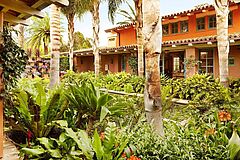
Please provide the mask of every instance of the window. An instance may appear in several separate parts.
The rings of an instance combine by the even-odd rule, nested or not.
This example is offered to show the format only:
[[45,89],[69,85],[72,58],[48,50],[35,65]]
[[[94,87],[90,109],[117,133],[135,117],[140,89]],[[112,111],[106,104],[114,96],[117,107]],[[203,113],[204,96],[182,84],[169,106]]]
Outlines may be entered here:
[[173,62],[174,60],[174,67],[173,65],[174,69],[174,72],[179,72],[180,70],[180,58],[178,57],[174,57]]
[[213,74],[214,70],[214,61],[213,50],[204,50],[200,51],[200,59],[201,63],[200,66],[199,70],[200,68],[200,73]]
[[230,11],[228,17],[228,25],[231,26],[233,25],[233,15],[232,11]]
[[208,19],[208,28],[211,29],[216,28],[216,15],[211,15],[213,16],[209,16]]
[[199,18],[196,20],[197,24],[197,30],[204,30],[205,28],[205,17],[201,17],[203,18]]
[[228,61],[229,65],[230,66],[234,66],[235,64],[235,62],[234,57],[229,57]]
[[172,34],[174,34],[178,33],[178,22],[174,23],[171,24],[172,30]]
[[169,33],[169,24],[165,24],[167,25],[163,25],[163,35],[168,35]]
[[126,71],[126,55],[125,54],[121,56],[121,67],[122,71]]
[[182,21],[181,24],[181,32],[184,33],[188,32],[188,21]]

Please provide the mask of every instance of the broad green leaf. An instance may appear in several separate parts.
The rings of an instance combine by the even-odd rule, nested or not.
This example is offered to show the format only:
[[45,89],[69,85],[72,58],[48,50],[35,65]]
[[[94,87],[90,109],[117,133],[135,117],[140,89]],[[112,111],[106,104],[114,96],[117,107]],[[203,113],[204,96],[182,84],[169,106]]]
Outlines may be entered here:
[[21,116],[25,116],[23,117],[30,122],[31,120],[31,115],[28,109],[28,94],[24,91],[21,90],[20,92],[19,90],[18,97],[20,105],[21,106],[17,107],[18,111],[23,115]]
[[39,156],[47,151],[43,150],[45,149],[39,147],[39,148],[32,149],[28,148],[23,148],[20,150],[27,154],[30,155]]
[[[46,106],[46,101],[47,97],[46,99],[46,93],[43,85],[38,82],[38,83],[35,84],[35,85],[37,91],[36,104],[44,108]],[[42,109],[44,110],[46,109]]]
[[102,106],[101,109],[100,118],[100,122],[104,121],[102,120],[106,118],[104,117],[106,117],[109,112],[110,114],[110,111],[108,110],[109,109],[104,106]]
[[38,140],[40,143],[40,144],[44,145],[47,149],[51,149],[53,146],[53,142],[48,139],[49,138],[43,137],[42,138],[38,138]]
[[93,150],[95,151],[97,159],[99,160],[103,160],[102,159],[104,153],[102,145],[101,140],[97,132],[97,130],[95,130],[93,140]]
[[239,159],[240,159],[240,139],[236,131],[234,129],[233,134],[229,141],[230,159],[232,160]]
[[77,135],[77,133],[76,133],[70,128],[65,128],[66,133],[66,137],[67,136],[73,139],[77,144],[79,148],[80,149],[81,149],[83,153],[88,159],[92,159],[91,149],[90,148],[88,142],[87,144],[88,138],[87,134],[86,134],[82,132],[80,133],[82,133],[81,136],[83,136],[79,138]]
[[62,158],[61,151],[58,149],[52,149],[48,150],[48,151],[52,157],[57,158]]

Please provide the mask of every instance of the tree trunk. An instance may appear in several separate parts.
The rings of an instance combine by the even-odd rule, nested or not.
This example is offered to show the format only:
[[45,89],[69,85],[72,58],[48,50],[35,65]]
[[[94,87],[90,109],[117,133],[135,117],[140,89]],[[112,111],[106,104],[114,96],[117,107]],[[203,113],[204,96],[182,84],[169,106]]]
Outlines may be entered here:
[[74,48],[73,50],[74,42],[74,37],[73,39],[74,33],[74,14],[70,14],[67,16],[68,24],[68,29],[69,45],[69,66],[70,66],[69,70],[73,70],[73,56]]
[[139,76],[143,77],[144,75],[144,59],[143,42],[143,37],[144,39],[142,31],[143,26],[142,13],[142,0],[135,0],[135,4],[136,16],[137,19],[136,24],[137,37],[138,53],[138,76]]
[[54,4],[52,4],[51,7],[51,16],[50,23],[51,49],[51,53],[50,70],[50,88],[53,88],[54,86],[59,84],[59,67],[60,47],[61,43],[60,42],[60,7],[59,7]]
[[44,41],[44,55],[48,55],[48,46]]
[[158,135],[164,136],[164,132],[162,116],[161,90],[160,85],[160,70],[159,63],[161,51],[162,37],[162,27],[160,13],[160,0],[143,0],[143,24],[144,46],[144,50],[146,54],[146,82],[144,94],[144,101],[146,114],[148,122],[152,125]]
[[19,25],[19,29],[18,38],[19,46],[22,48],[24,48],[24,26],[20,24]]
[[96,0],[94,3],[93,7],[91,11],[92,17],[93,33],[93,47],[94,61],[95,71],[95,75],[98,76],[99,74],[101,69],[100,65],[101,61],[101,58],[99,52],[99,37],[100,25],[99,8],[100,4],[100,0]]
[[228,87],[228,77],[229,73],[228,68],[228,63],[229,47],[228,28],[228,23],[229,5],[229,1],[227,0],[214,0],[214,4],[216,12],[217,30],[217,39],[218,49],[219,63],[220,81],[223,86]]

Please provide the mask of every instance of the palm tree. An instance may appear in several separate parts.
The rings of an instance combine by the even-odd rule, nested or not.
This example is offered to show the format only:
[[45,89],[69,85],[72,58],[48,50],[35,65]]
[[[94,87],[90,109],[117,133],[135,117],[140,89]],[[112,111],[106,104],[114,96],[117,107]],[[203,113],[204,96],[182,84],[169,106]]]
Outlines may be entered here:
[[142,32],[143,26],[143,19],[142,6],[142,2],[143,4],[142,0],[134,0],[135,4],[136,16],[136,23],[137,37],[138,53],[138,75],[140,76],[144,76],[144,56],[143,41],[144,37],[143,36],[143,30]]
[[137,19],[136,15],[135,10],[130,4],[131,3],[127,2],[126,1],[128,8],[129,11],[123,9],[119,9],[117,13],[118,14],[124,17],[126,19],[123,21],[117,22],[117,25],[124,25],[134,23],[136,23]]
[[124,25],[124,24],[135,23],[136,25],[137,40],[138,52],[138,75],[140,76],[144,76],[144,60],[143,43],[143,36],[142,29],[143,25],[142,16],[142,0],[132,0],[134,1],[135,9],[135,11],[132,6],[127,2],[127,4],[131,12],[129,12],[125,10],[120,10],[118,13],[126,18],[126,20],[122,22],[118,22],[117,24]]
[[[100,24],[99,9],[100,3],[103,1],[99,0],[92,0],[92,2],[89,10],[90,10],[92,16],[93,32],[93,47],[94,61],[95,71],[95,75],[98,76],[100,72],[100,66],[101,58],[99,54],[99,38]],[[125,0],[108,0],[108,16],[111,22],[114,23],[114,19],[116,11],[119,8],[120,4]]]
[[[229,73],[228,68],[228,62],[229,48],[228,29],[228,22],[229,6],[230,0],[214,0],[214,6],[216,11],[217,29],[217,38],[218,48],[219,64],[220,80],[221,84],[225,86],[226,88],[228,85],[228,77]],[[235,3],[239,3],[240,1],[240,0],[234,0]]]
[[84,13],[88,11],[89,7],[89,0],[69,0],[69,6],[63,7],[62,10],[63,14],[65,15],[68,21],[68,29],[69,47],[69,58],[70,70],[73,70],[73,59],[74,41],[74,37],[73,39],[74,33],[74,19],[77,14],[78,19],[79,18],[81,18],[81,17]]
[[33,21],[32,25],[30,25],[28,29],[27,29],[29,37],[28,36],[27,44],[29,47],[30,45],[32,49],[39,49],[43,47],[44,53],[46,56],[48,53],[48,47],[50,43],[50,18],[48,14],[47,13],[45,17],[41,19],[34,17],[31,20]]
[[24,26],[20,24],[17,26],[19,27],[18,36],[18,43],[21,48],[24,48]]
[[228,68],[228,61],[229,49],[228,30],[228,23],[229,5],[229,1],[227,0],[214,0],[214,6],[216,11],[217,27],[217,40],[218,46],[219,64],[220,78],[220,82],[225,86],[227,87],[228,85],[228,77],[229,73]]
[[148,122],[152,125],[155,130],[159,135],[164,136],[162,113],[160,79],[160,71],[159,62],[161,51],[162,36],[161,32],[162,30],[162,26],[160,12],[160,0],[143,0],[143,32],[145,42],[144,43],[144,50],[146,53],[146,82],[144,94],[144,101],[146,114]]
[[50,83],[49,87],[52,88],[59,83],[59,66],[60,48],[61,44],[60,39],[61,35],[60,34],[61,29],[60,28],[60,7],[54,4],[51,5],[51,10],[50,27],[51,45],[51,53],[50,70]]

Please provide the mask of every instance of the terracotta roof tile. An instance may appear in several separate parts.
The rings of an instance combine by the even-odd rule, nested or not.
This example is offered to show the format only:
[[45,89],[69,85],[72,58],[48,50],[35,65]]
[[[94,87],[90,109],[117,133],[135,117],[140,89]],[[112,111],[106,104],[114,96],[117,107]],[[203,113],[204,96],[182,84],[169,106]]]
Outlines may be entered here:
[[[195,43],[196,45],[196,43],[200,44],[198,43],[211,42],[216,42],[217,40],[217,36],[215,35],[211,36],[202,37],[192,38],[179,40],[169,41],[165,41],[162,43],[163,47],[165,46],[178,45],[182,45],[191,43]],[[229,37],[229,39],[233,39],[237,40],[240,39],[240,33],[233,33],[235,34],[230,34]]]

